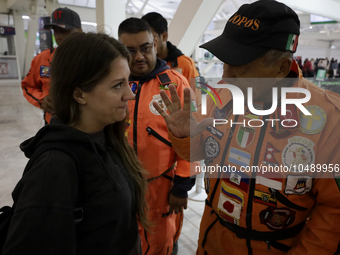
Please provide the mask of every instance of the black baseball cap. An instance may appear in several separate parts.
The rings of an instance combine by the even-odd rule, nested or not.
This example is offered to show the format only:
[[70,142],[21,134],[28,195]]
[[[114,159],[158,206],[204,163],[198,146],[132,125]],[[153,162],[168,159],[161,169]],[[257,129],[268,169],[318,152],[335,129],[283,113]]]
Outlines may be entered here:
[[52,17],[52,22],[48,24],[45,24],[44,27],[45,29],[49,29],[54,27],[58,27],[66,30],[70,30],[74,28],[81,28],[81,23],[79,15],[74,11],[66,7],[64,8],[59,8],[55,10],[52,14],[51,19]]
[[235,66],[246,64],[258,58],[263,55],[271,49],[275,49],[283,51],[289,51],[295,53],[300,32],[300,22],[297,14],[290,8],[284,4],[273,0],[260,0],[253,3],[242,5],[238,10],[228,21],[222,34],[214,39],[200,46],[202,48],[206,49],[223,62]]

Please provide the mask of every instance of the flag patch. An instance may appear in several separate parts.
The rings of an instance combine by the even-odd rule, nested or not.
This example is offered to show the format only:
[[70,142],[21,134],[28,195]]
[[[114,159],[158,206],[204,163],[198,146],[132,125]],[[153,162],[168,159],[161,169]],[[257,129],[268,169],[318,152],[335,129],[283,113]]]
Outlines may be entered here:
[[266,205],[273,207],[275,207],[277,206],[277,202],[276,198],[272,198],[271,195],[271,194],[261,191],[257,190],[255,190],[254,195],[254,202]]
[[234,172],[224,172],[222,176],[222,180],[229,184],[230,184],[237,187],[243,191],[246,192],[248,192],[250,181],[250,176],[249,176],[245,173],[238,171]]
[[238,225],[241,214],[242,208],[244,203],[244,199],[243,194],[239,191],[230,187],[227,185],[222,181],[221,184],[220,194],[217,208],[219,216],[223,219],[234,224]]
[[264,158],[263,162],[262,163],[273,166],[278,166],[279,164],[275,158],[274,156],[274,152],[275,153],[281,152],[273,146],[270,142],[267,142],[266,152]]
[[312,187],[312,180],[313,180],[311,176],[301,176],[291,175],[287,175],[286,186],[284,192],[285,194],[290,195],[288,194],[302,195],[310,191]]
[[287,41],[286,50],[294,51],[295,53],[298,43],[298,37],[300,36],[292,34],[291,34],[290,33]]
[[250,127],[240,126],[237,135],[237,141],[238,143],[241,148],[245,148],[249,146],[253,142],[255,134],[255,129]]
[[283,175],[278,173],[270,172],[263,172],[262,169],[260,169],[261,171],[257,173],[256,180],[256,184],[260,184],[277,190],[282,190]]
[[239,150],[235,148],[231,147],[231,148],[229,153],[228,162],[232,163],[236,165],[243,166],[249,166],[251,158],[251,154],[245,152],[241,150]]

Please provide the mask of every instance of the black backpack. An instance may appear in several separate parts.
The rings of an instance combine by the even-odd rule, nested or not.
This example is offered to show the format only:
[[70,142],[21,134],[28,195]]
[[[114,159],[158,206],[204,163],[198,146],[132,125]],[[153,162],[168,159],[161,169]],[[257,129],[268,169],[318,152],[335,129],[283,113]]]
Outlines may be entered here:
[[[15,205],[14,203],[12,207],[8,206],[3,206],[0,210],[0,255],[4,254],[3,253],[2,251],[5,244],[10,226],[10,224],[14,211]],[[77,205],[74,211],[73,215],[74,213],[75,222],[76,224],[80,223],[83,219],[83,209],[80,205],[84,204],[83,203],[83,198],[81,194],[82,187],[83,183],[82,178],[83,178],[82,171],[79,171],[80,167],[77,167],[78,179],[79,180],[78,185],[78,192]],[[35,159],[37,159],[43,153],[47,151],[48,150],[44,150],[44,151],[34,153],[34,154],[30,159],[25,168],[23,176],[25,174],[29,171],[29,170]],[[76,158],[66,151],[64,150],[60,150],[70,155],[74,160]],[[77,160],[75,160],[77,166],[79,166]]]

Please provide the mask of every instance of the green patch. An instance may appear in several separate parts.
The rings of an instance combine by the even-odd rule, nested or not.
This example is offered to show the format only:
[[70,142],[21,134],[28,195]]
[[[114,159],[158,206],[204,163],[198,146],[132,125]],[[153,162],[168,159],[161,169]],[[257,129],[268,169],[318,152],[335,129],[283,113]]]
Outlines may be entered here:
[[332,173],[334,174],[334,178],[336,182],[340,192],[340,173]]
[[158,89],[169,90],[169,85],[171,85],[171,84],[175,86],[177,86],[177,84],[175,83],[170,83],[168,84],[162,84],[158,87],[160,88]]

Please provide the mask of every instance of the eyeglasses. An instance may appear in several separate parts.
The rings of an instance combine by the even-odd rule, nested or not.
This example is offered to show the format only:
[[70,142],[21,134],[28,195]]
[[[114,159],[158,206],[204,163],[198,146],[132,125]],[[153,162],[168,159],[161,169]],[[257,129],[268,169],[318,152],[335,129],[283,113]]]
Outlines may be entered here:
[[153,43],[150,43],[150,45],[146,45],[139,48],[140,49],[131,48],[127,48],[131,56],[131,57],[135,57],[136,56],[138,51],[143,55],[150,54],[151,52],[152,47],[153,49]]

